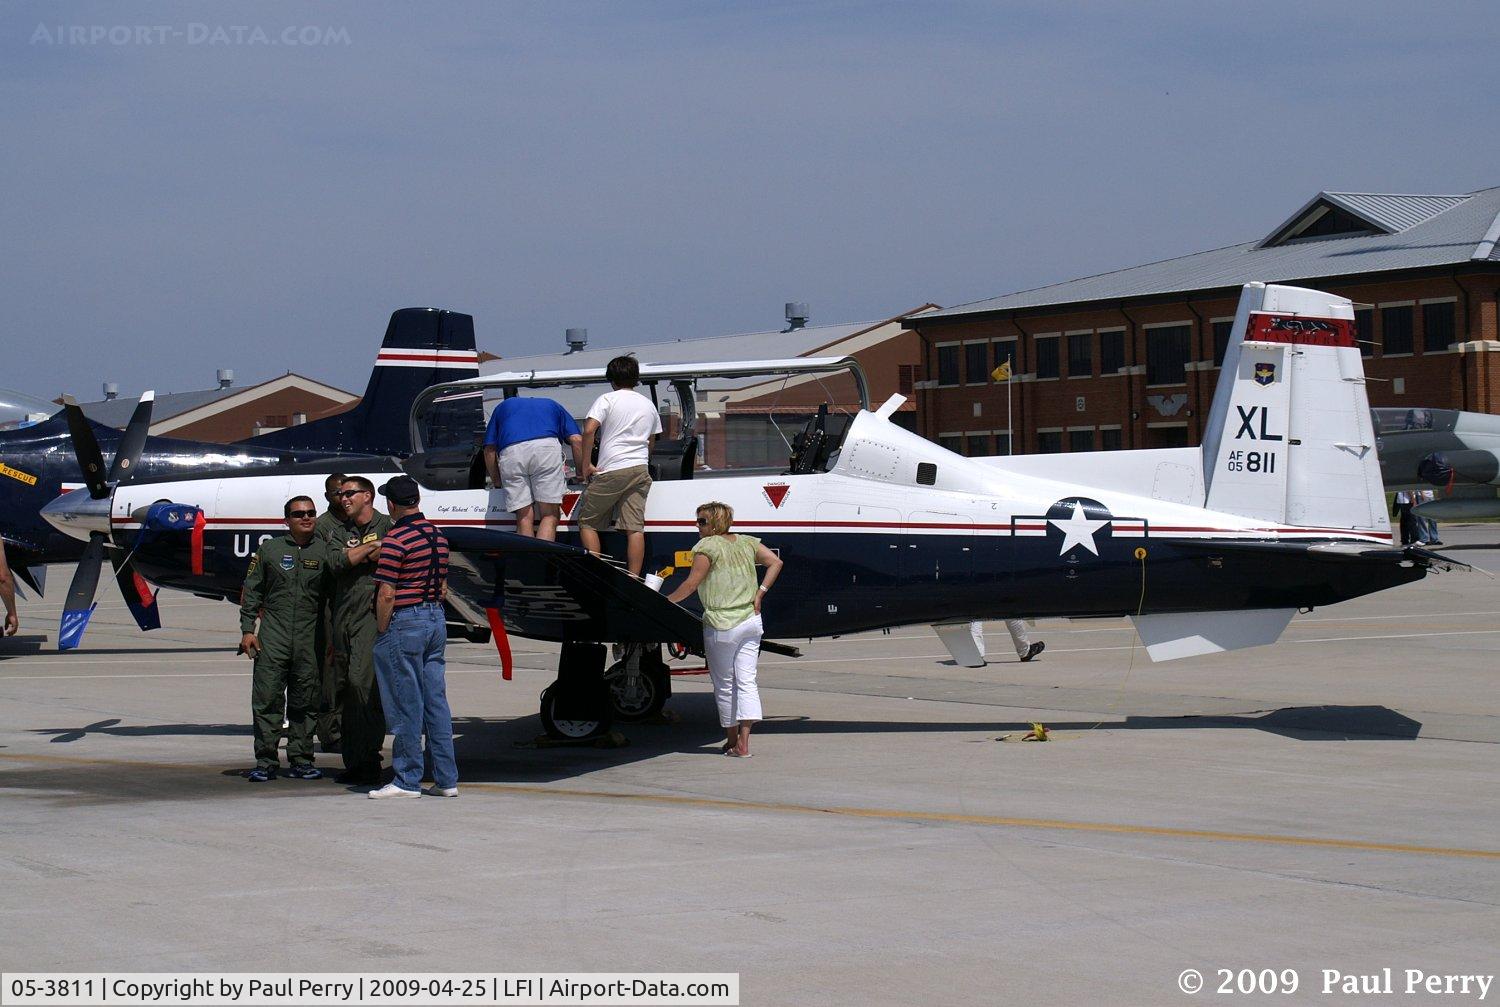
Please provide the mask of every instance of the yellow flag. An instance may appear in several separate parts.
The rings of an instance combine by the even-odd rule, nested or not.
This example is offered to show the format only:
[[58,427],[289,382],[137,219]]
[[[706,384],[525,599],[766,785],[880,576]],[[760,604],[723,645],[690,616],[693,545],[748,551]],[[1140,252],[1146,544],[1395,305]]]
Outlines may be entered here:
[[991,377],[996,381],[1008,381],[1012,378],[1011,363],[1008,357],[1005,362],[991,372]]

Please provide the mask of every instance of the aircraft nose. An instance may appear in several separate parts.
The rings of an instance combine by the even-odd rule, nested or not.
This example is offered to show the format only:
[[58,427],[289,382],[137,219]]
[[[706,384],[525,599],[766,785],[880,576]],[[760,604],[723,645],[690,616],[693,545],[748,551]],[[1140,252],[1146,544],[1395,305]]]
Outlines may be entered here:
[[111,497],[94,499],[85,488],[70,491],[45,504],[40,511],[42,517],[58,531],[82,541],[88,541],[92,532],[108,534],[110,530]]

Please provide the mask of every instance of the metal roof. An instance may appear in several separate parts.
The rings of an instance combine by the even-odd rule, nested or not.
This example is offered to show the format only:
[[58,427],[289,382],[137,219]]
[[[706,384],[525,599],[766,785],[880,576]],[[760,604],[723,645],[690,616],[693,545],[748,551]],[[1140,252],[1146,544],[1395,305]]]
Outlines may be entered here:
[[1388,233],[1398,233],[1423,222],[1470,198],[1469,194],[1453,195],[1425,195],[1325,192],[1320,194],[1333,204],[1371,222]]
[[[152,407],[152,420],[153,424],[222,399],[242,393],[252,386],[234,387],[172,393],[157,393]],[[139,401],[139,397],[120,397],[113,399],[79,404],[88,418],[107,426],[123,428],[127,425],[135,408]]]
[[781,359],[802,356],[898,318],[873,321],[802,327],[788,332],[776,330],[663,341],[615,347],[593,347],[574,353],[563,352],[517,357],[505,357],[481,364],[481,376],[505,372],[549,371],[575,369],[603,369],[610,359],[623,353],[631,353],[643,364],[666,364],[714,361]]
[[[1376,213],[1391,227],[1446,202],[1446,206],[1395,233],[1330,236],[1322,240],[1306,238],[1268,247],[1249,242],[1026,290],[923,314],[922,320],[1019,309],[1037,308],[1235,287],[1251,281],[1282,282],[1461,264],[1473,261],[1500,261],[1500,187],[1460,196],[1385,196],[1374,194],[1320,193],[1314,200],[1335,197],[1360,216]],[[1357,196],[1363,199],[1357,212],[1350,201]]]

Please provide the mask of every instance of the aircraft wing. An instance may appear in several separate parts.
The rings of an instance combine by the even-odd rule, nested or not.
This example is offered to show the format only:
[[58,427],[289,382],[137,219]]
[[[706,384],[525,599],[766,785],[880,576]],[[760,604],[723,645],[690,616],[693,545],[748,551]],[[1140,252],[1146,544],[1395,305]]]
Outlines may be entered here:
[[499,608],[508,632],[542,640],[620,643],[678,643],[699,654],[703,649],[702,624],[694,614],[670,601],[622,569],[582,549],[495,530],[459,527],[444,529],[451,551],[449,589],[479,608]]

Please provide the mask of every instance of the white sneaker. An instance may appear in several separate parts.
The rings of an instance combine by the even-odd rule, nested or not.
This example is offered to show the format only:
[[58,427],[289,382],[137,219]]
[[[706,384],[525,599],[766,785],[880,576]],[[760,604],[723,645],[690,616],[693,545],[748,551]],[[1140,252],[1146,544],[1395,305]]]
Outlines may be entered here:
[[457,786],[445,788],[434,786],[422,792],[427,796],[451,798],[456,798],[460,795]]
[[402,798],[419,798],[423,795],[420,790],[414,791],[401,788],[393,782],[375,790],[370,791],[367,796],[371,799]]

